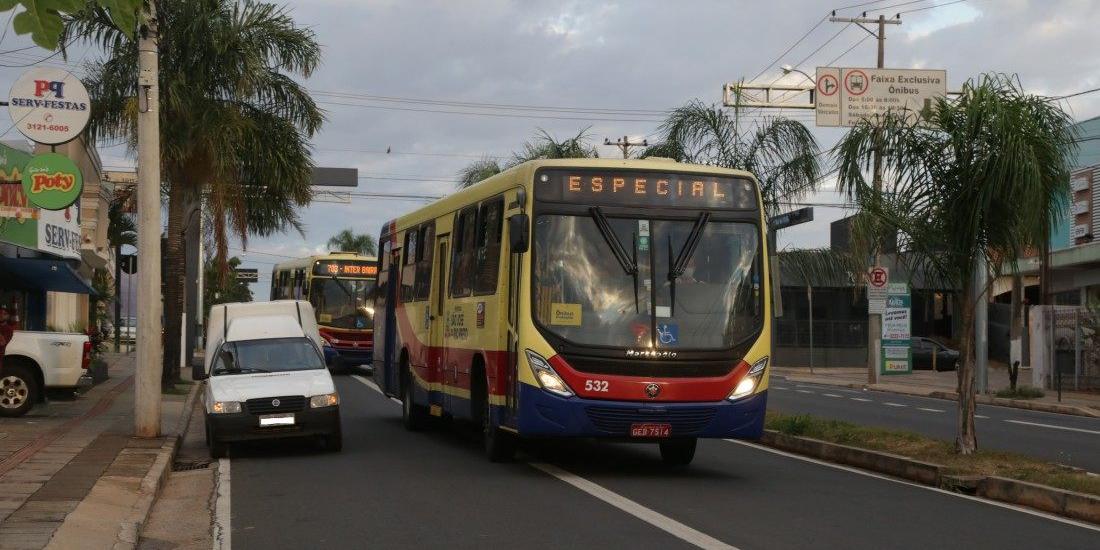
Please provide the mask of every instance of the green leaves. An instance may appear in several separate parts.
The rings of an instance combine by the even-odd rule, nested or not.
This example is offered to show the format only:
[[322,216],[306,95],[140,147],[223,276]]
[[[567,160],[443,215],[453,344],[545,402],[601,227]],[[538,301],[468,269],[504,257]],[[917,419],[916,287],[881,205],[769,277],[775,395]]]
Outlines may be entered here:
[[20,5],[25,9],[12,19],[13,30],[20,35],[30,35],[35,44],[45,49],[54,50],[61,46],[60,39],[63,29],[63,14],[72,15],[90,7],[98,6],[108,11],[113,24],[127,36],[132,38],[136,27],[138,11],[141,7],[143,0],[96,0],[87,3],[82,0],[0,0],[0,12],[6,12]]

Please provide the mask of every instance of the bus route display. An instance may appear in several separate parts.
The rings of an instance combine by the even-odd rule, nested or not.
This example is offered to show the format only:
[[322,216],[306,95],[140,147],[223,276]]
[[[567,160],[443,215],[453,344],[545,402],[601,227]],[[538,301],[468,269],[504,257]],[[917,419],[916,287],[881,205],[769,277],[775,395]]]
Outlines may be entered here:
[[377,262],[357,260],[320,260],[314,263],[313,272],[313,276],[357,277],[376,277],[378,272]]
[[707,175],[646,172],[622,172],[575,170],[545,170],[536,175],[536,197],[542,201],[633,206],[695,208],[755,209],[757,201],[754,185],[747,179]]

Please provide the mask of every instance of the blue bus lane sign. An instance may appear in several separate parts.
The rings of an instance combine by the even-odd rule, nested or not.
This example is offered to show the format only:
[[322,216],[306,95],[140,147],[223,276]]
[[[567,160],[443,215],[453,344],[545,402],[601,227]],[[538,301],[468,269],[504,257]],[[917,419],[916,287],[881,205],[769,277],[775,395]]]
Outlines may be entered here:
[[911,298],[908,285],[904,283],[889,283],[886,307],[882,315],[881,366],[881,375],[908,374],[912,373],[911,340]]

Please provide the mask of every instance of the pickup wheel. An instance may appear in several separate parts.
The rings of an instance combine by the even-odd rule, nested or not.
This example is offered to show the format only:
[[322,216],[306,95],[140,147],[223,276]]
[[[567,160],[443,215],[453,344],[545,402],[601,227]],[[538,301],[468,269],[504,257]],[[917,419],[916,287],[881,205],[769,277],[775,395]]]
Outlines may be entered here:
[[9,417],[17,417],[26,414],[37,400],[41,390],[38,386],[32,370],[22,365],[16,364],[5,367],[0,375],[0,416]]

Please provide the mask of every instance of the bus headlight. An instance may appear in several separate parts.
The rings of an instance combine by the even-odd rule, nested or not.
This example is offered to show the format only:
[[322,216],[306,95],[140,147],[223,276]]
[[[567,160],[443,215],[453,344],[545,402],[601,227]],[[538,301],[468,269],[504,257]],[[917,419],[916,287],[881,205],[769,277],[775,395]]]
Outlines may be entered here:
[[530,350],[526,350],[526,356],[534,374],[543,389],[551,393],[564,397],[570,397],[574,395],[568,386],[552,368],[545,358]]
[[737,385],[728,397],[729,400],[736,400],[747,396],[753,393],[757,387],[767,366],[769,357],[764,357],[753,364],[747,373]]

